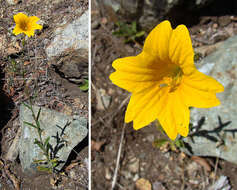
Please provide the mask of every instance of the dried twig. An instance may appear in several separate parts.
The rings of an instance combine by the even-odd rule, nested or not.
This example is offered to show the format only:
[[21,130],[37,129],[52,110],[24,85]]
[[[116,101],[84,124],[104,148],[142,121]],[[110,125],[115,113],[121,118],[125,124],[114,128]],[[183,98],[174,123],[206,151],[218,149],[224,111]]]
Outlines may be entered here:
[[120,159],[122,147],[124,137],[124,133],[126,124],[125,122],[122,129],[121,140],[120,138],[120,143],[117,156],[116,165],[116,166],[112,182],[111,190],[113,190],[115,186],[117,179],[117,174],[118,172]]
[[214,179],[213,177],[214,181],[213,179],[213,185],[214,185],[217,171],[217,169],[219,161],[219,157],[216,158],[216,159],[214,171]]

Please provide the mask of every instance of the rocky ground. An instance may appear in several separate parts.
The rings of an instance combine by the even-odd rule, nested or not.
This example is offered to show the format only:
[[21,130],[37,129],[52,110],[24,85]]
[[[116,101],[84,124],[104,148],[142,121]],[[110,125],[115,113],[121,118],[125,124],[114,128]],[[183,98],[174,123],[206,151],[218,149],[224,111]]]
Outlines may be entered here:
[[[27,0],[20,1],[2,0],[0,4],[0,50],[1,80],[0,84],[1,114],[0,124],[1,136],[1,158],[0,165],[1,169],[0,182],[0,189],[87,189],[88,183],[88,137],[75,147],[67,160],[66,164],[60,172],[51,174],[44,172],[36,172],[33,176],[23,172],[19,157],[12,155],[9,159],[9,149],[11,151],[20,128],[19,117],[19,109],[22,102],[29,102],[30,97],[33,97],[32,101],[34,105],[57,111],[67,116],[75,118],[82,117],[88,120],[88,96],[87,89],[80,89],[86,82],[88,78],[88,27],[87,23],[88,13],[88,1],[80,0],[74,1],[54,0],[56,1],[39,0],[35,1]],[[28,15],[33,15],[40,18],[39,24],[43,25],[43,29],[36,32],[35,36],[31,38],[26,38],[24,47],[22,44],[22,35],[16,36],[11,33],[15,25],[13,15],[22,12]],[[77,40],[73,39],[77,36]]]
[[[92,162],[91,166],[92,184],[92,189],[110,189],[115,171],[117,154],[120,145],[122,144],[116,189],[137,189],[169,190],[186,189],[184,190],[218,189],[217,187],[210,187],[220,180],[220,184],[226,184],[219,189],[237,189],[236,177],[237,165],[216,157],[200,156],[190,156],[175,148],[166,143],[162,146],[157,147],[154,142],[158,139],[163,139],[167,137],[157,129],[157,124],[153,123],[149,126],[137,131],[134,131],[131,124],[125,127],[124,138],[125,139],[121,140],[125,110],[129,99],[129,94],[111,83],[109,76],[113,71],[111,64],[117,58],[131,55],[135,55],[140,52],[144,39],[142,39],[128,43],[124,43],[124,37],[119,37],[112,34],[117,29],[115,23],[117,19],[116,15],[110,12],[97,1],[92,1],[92,101]],[[224,40],[237,34],[237,17],[233,14],[224,14],[209,15],[200,15],[195,24],[183,23],[191,26],[189,28],[196,54],[195,59],[197,63],[205,57],[216,51],[220,46]],[[236,78],[232,78],[232,82],[236,82]]]

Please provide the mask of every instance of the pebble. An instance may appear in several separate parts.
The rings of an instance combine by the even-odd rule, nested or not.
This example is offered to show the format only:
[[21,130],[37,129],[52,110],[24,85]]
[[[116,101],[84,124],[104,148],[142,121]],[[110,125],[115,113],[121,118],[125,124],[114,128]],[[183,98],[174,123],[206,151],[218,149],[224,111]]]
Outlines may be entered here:
[[152,188],[151,183],[147,180],[143,178],[141,178],[137,180],[136,183],[136,188],[139,190],[151,190]]
[[139,179],[139,175],[137,174],[135,174],[133,178],[133,181],[137,181]]
[[95,30],[96,28],[97,30],[100,26],[100,23],[96,20],[94,20],[91,25],[91,28]]
[[152,189],[155,190],[166,190],[164,186],[163,186],[161,182],[156,181],[156,183],[155,181],[152,185]]
[[112,176],[110,169],[106,167],[105,170],[105,179],[109,180],[113,177]]
[[21,1],[19,0],[7,0],[7,3],[11,5],[15,5],[19,3]]
[[137,173],[139,170],[139,159],[135,157],[129,160],[128,170],[133,173]]

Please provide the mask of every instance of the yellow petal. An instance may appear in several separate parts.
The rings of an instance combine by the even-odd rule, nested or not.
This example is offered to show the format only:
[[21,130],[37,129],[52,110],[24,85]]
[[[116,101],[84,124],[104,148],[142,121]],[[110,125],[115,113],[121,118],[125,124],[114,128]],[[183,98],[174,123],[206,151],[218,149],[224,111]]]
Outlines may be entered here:
[[171,93],[170,99],[171,97],[173,101],[173,105],[172,110],[174,117],[174,124],[176,127],[178,134],[185,137],[187,136],[189,132],[189,128],[190,112],[189,108],[186,106],[182,100],[181,93],[180,95],[179,91],[175,91],[177,92]]
[[34,34],[34,30],[30,30],[28,31],[24,31],[25,34],[29,37],[33,36]]
[[33,30],[39,29],[40,30],[43,28],[42,25],[37,24],[33,24],[32,27]]
[[168,93],[168,88],[160,89],[157,85],[153,88],[147,89],[138,93],[132,94],[131,98],[126,111],[125,118],[125,122],[129,122],[133,120],[134,120],[133,126],[136,130],[141,128],[147,125],[156,119],[160,111],[161,113],[162,107],[163,107],[165,102],[163,101],[165,100]]
[[164,21],[155,27],[150,33],[146,39],[144,45],[143,51],[144,51],[153,56],[158,60],[164,61],[168,61],[169,59],[169,43],[172,32],[172,30],[170,22],[166,20],[167,21]]
[[40,29],[42,29],[42,25],[37,24],[36,22],[40,20],[38,17],[34,16],[30,16],[29,19],[30,24],[31,22],[31,27],[33,30],[38,29],[42,30]]
[[179,93],[180,91],[182,98],[183,96],[183,103],[184,101],[186,105],[190,107],[190,106],[200,108],[208,108],[212,107],[217,106],[221,103],[220,102],[217,98],[215,93],[201,90],[194,88],[184,83],[179,87]]
[[183,82],[193,88],[198,89],[203,91],[219,93],[224,91],[224,88],[222,84],[221,84],[213,78],[204,74],[200,72],[196,69],[195,68],[192,72],[192,74],[185,76],[184,74],[183,78],[184,76]]
[[169,55],[171,62],[180,66],[185,74],[189,71],[189,67],[193,67],[194,65],[194,52],[192,46],[192,44],[188,29],[183,25],[179,25],[175,30],[173,30],[171,37],[169,41]]
[[26,15],[23,13],[18,13],[18,14],[13,16],[15,23],[18,24],[23,20],[23,21],[28,19],[27,15]]
[[163,110],[158,114],[158,119],[161,125],[165,132],[171,140],[175,140],[177,136],[178,133],[176,127],[173,112],[174,107],[173,106],[174,100],[168,96],[166,99],[166,103],[164,107],[160,108]]
[[113,62],[112,66],[116,69],[116,72],[112,73],[110,76],[110,80],[115,84],[120,87],[132,92],[136,93],[147,88],[150,88],[151,86],[158,85],[157,81],[161,81],[162,77],[166,75],[168,71],[166,65],[162,66],[163,63],[157,61],[153,56],[149,56],[147,53],[143,52],[137,56],[132,57],[128,57],[117,59]]
[[38,17],[34,16],[30,16],[29,18],[29,22],[35,23],[40,20]]
[[23,31],[19,26],[18,24],[17,24],[14,29],[13,32],[13,34],[17,35],[23,32]]

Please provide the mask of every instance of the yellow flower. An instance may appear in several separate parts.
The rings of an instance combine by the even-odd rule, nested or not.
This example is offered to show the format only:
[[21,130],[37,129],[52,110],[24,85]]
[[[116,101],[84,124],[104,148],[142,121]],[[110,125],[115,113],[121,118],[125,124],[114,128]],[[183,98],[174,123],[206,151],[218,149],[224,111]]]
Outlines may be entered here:
[[216,93],[224,91],[224,87],[214,79],[198,71],[194,64],[194,53],[188,29],[183,25],[179,25],[176,29],[172,29],[169,21],[164,21],[155,27],[147,37],[142,51],[139,55],[130,57],[121,58],[114,61],[112,65],[116,71],[110,75],[110,80],[118,86],[132,93],[125,115],[125,123],[133,121],[133,127],[137,130],[147,125],[154,120],[158,119],[162,127],[170,139],[174,140],[178,134],[185,137],[189,134],[189,126],[190,114],[189,107],[207,108],[219,105],[220,101],[216,98]]
[[19,13],[15,15],[14,16],[14,20],[16,24],[15,29],[14,27],[13,33],[16,35],[23,33],[30,37],[34,35],[34,30],[38,29],[42,29],[42,25],[37,24],[36,22],[39,21],[39,18],[35,16],[29,16],[29,17],[23,13]]

